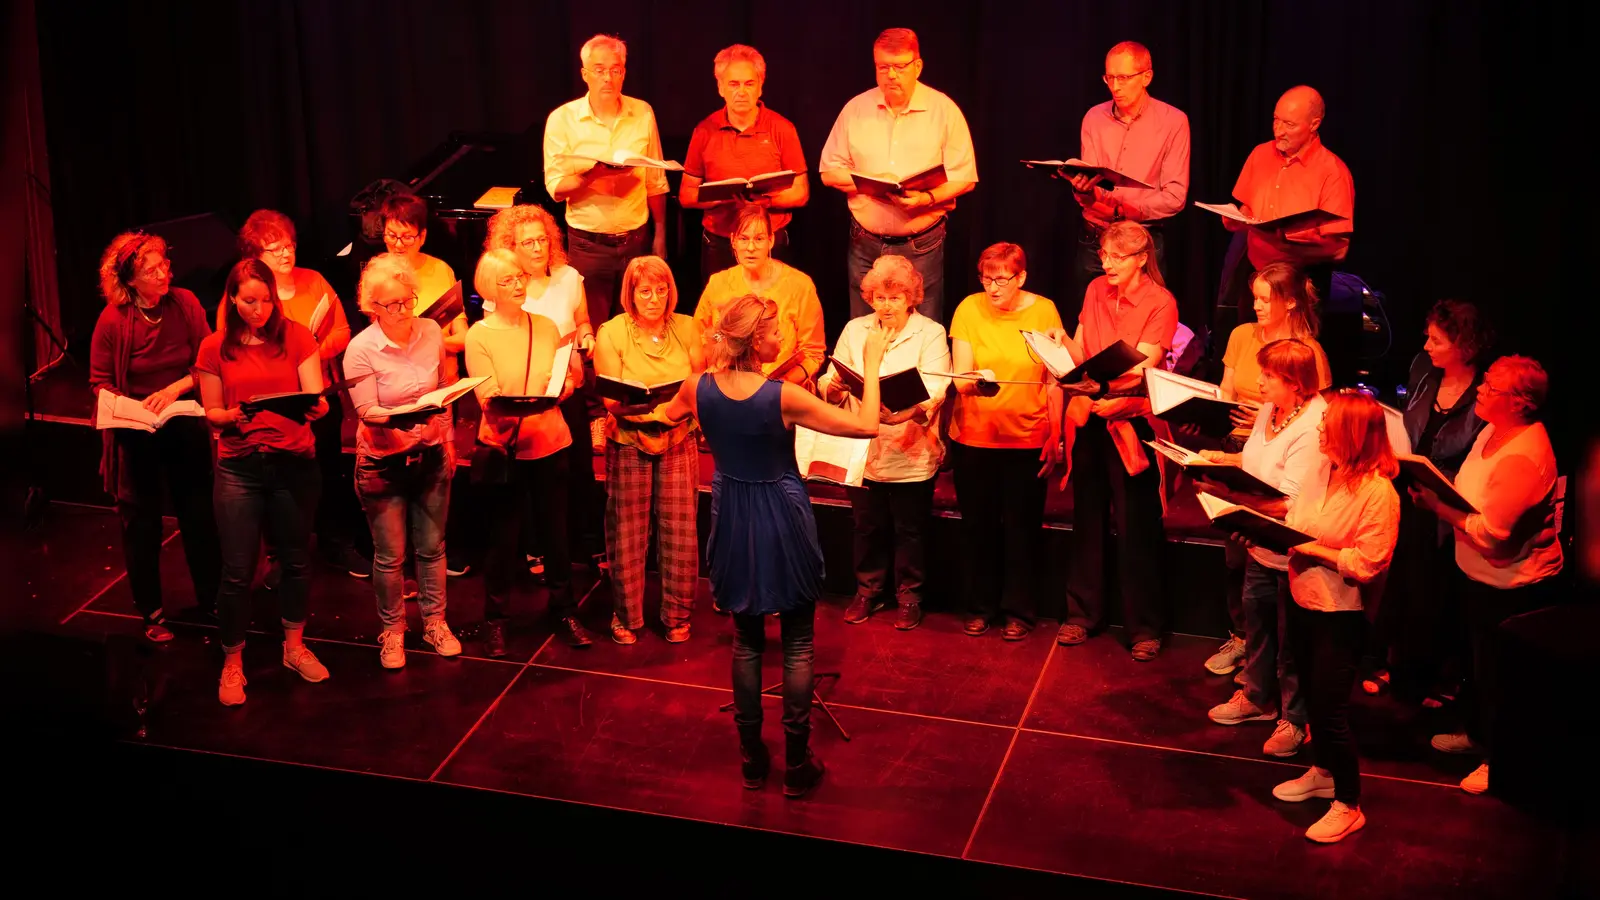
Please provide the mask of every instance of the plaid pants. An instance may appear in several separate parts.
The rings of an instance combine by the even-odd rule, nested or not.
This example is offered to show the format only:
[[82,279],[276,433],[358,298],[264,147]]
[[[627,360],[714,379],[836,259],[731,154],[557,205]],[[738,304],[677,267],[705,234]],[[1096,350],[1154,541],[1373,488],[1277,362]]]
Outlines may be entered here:
[[614,601],[614,619],[631,629],[642,629],[646,558],[652,521],[656,524],[659,568],[662,590],[661,619],[668,628],[689,624],[699,571],[697,520],[698,482],[698,443],[690,436],[658,457],[645,454],[633,447],[610,441],[606,443],[606,543]]

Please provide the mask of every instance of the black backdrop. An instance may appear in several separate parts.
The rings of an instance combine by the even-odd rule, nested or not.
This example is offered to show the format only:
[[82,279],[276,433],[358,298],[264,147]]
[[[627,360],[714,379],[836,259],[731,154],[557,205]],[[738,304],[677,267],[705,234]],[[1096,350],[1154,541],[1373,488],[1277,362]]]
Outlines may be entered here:
[[[1049,297],[1064,289],[1077,213],[1064,191],[1017,164],[1020,158],[1074,154],[1082,112],[1107,96],[1100,79],[1105,49],[1121,39],[1139,39],[1155,54],[1152,93],[1189,113],[1193,143],[1190,200],[1225,201],[1249,148],[1269,137],[1271,106],[1283,89],[1307,82],[1328,100],[1324,141],[1349,164],[1357,186],[1356,237],[1346,268],[1389,296],[1399,366],[1410,360],[1427,303],[1447,295],[1480,300],[1496,313],[1510,345],[1543,356],[1560,383],[1565,361],[1551,358],[1561,301],[1557,255],[1533,264],[1518,248],[1531,230],[1546,244],[1576,225],[1575,205],[1520,168],[1534,146],[1510,140],[1512,130],[1534,131],[1528,113],[1554,101],[1523,90],[1542,81],[1548,92],[1579,32],[1486,2],[1158,2],[1146,0],[1092,3],[773,2],[608,0],[604,3],[222,1],[39,5],[40,39],[65,315],[80,332],[94,321],[94,260],[110,234],[132,225],[214,210],[235,225],[254,207],[274,206],[299,222],[303,258],[312,265],[350,240],[345,203],[367,181],[399,173],[453,130],[539,131],[549,109],[583,92],[576,49],[596,31],[617,33],[630,43],[627,92],[654,104],[668,156],[681,159],[694,123],[721,104],[711,78],[711,57],[729,42],[751,43],[769,60],[765,101],[795,122],[812,166],[840,106],[872,83],[869,42],[885,26],[912,26],[921,36],[926,82],[956,98],[973,128],[981,183],[954,214],[948,256],[952,292],[976,289],[972,261],[990,241],[1015,240],[1030,252],[1030,287]],[[844,203],[813,179],[813,200],[795,221],[796,263],[819,282],[832,335],[845,319]],[[1190,210],[1174,226],[1166,273],[1190,326],[1206,324],[1227,236],[1213,217]],[[672,243],[679,272],[694,273],[694,215]]]

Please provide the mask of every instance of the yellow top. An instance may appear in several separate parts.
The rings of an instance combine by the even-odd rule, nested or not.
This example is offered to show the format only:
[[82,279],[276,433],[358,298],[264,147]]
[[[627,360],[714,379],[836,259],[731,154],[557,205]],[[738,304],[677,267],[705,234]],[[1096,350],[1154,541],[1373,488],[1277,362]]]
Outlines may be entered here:
[[996,309],[985,293],[975,293],[965,298],[955,311],[950,330],[950,339],[965,341],[972,347],[974,370],[991,369],[997,380],[1035,382],[1039,384],[1001,384],[995,397],[961,394],[956,395],[949,432],[952,440],[970,447],[1041,449],[1050,438],[1046,385],[1053,381],[1042,362],[1034,357],[1022,337],[1021,330],[1045,331],[1063,327],[1054,303],[1035,294],[1032,304],[1016,312]]
[[777,367],[798,353],[798,364],[810,379],[819,374],[826,356],[826,344],[822,310],[815,286],[811,278],[797,269],[774,260],[781,272],[773,285],[762,291],[752,290],[742,267],[737,266],[712,274],[693,316],[703,332],[709,334],[719,320],[722,309],[732,300],[751,293],[776,302],[780,327],[780,348],[777,360],[762,366],[763,374],[771,376]]
[[[511,450],[512,429],[516,428],[513,457],[517,459],[536,459],[548,456],[569,446],[572,438],[559,409],[553,402],[535,414],[520,418],[494,413],[488,401],[496,395],[521,396],[542,394],[549,385],[553,358],[559,342],[559,335],[554,323],[542,316],[525,315],[515,326],[508,327],[496,320],[487,318],[472,326],[467,332],[465,352],[467,370],[470,377],[489,376],[475,390],[483,410],[478,437],[480,443]],[[531,366],[529,360],[530,326],[532,330]]]
[[[628,313],[622,313],[603,324],[596,335],[597,344],[615,353],[621,362],[621,371],[615,377],[651,386],[686,379],[692,372],[690,346],[699,339],[692,317],[679,314],[671,314],[667,333],[659,345],[637,328]],[[608,439],[652,455],[660,455],[691,436],[697,424],[692,417],[674,425],[663,415],[667,403],[662,402],[648,415],[623,417],[608,414],[606,427]]]

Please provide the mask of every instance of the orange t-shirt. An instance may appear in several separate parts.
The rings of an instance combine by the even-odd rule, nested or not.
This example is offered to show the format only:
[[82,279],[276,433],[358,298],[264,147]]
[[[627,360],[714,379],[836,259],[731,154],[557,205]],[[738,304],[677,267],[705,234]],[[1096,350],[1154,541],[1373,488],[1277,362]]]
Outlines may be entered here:
[[965,341],[973,348],[973,368],[993,370],[997,380],[1039,382],[1034,384],[1002,384],[994,397],[960,394],[955,398],[949,434],[952,440],[972,447],[1041,449],[1050,438],[1046,385],[1054,382],[1042,362],[1033,356],[1020,333],[1024,330],[1044,332],[1063,327],[1057,309],[1051,301],[1035,295],[1032,304],[1018,311],[997,310],[986,294],[978,293],[967,297],[956,309],[950,329],[951,340]]

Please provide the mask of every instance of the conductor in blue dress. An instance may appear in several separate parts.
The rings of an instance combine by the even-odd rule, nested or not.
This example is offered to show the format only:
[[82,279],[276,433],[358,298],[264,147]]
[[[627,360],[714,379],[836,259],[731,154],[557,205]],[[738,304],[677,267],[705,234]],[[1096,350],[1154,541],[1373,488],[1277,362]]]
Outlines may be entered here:
[[797,425],[840,437],[871,439],[879,434],[879,368],[886,345],[886,332],[875,324],[863,348],[864,399],[855,412],[828,405],[796,384],[765,379],[760,365],[778,359],[781,332],[774,302],[748,294],[731,302],[705,340],[706,372],[688,378],[666,411],[673,421],[696,415],[715,460],[707,559],[713,596],[732,616],[734,627],[732,682],[745,788],[761,789],[770,769],[770,755],[761,737],[762,715],[760,666],[765,644],[765,616],[776,613],[780,617],[784,666],[782,721],[786,740],[785,797],[803,797],[821,780],[825,767],[809,749],[815,603],[822,591],[823,559],[809,500],[795,461],[793,428]]

